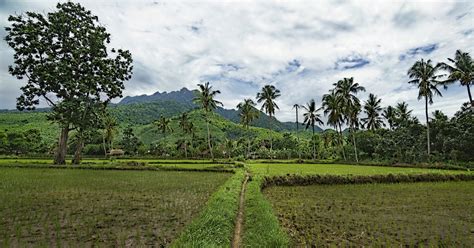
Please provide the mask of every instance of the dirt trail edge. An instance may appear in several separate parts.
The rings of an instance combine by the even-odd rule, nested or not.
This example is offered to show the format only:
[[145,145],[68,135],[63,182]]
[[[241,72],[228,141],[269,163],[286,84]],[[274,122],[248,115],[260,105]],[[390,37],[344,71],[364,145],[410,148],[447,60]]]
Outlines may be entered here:
[[245,178],[243,184],[242,182],[242,186],[240,194],[239,207],[237,216],[236,221],[233,238],[232,243],[232,248],[239,248],[240,246],[242,229],[244,217],[244,211],[245,195],[246,185],[249,178],[249,174],[246,172]]

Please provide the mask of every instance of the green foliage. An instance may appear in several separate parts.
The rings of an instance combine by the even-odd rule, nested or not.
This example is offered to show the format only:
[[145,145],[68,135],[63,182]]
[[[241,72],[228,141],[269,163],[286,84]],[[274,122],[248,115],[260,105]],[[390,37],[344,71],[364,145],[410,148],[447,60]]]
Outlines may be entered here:
[[18,130],[6,131],[7,132],[0,131],[0,154],[20,155],[21,154],[34,154],[45,153],[48,151],[48,147],[46,143],[42,139],[39,129],[29,129],[25,131]]
[[122,141],[120,143],[124,150],[126,154],[132,155],[136,155],[138,151],[141,144],[141,142],[135,135],[132,127],[127,127],[124,132]]

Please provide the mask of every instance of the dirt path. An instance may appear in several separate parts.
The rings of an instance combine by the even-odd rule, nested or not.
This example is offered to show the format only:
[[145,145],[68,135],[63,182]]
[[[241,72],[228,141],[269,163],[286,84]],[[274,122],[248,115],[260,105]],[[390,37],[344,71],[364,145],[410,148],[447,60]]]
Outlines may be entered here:
[[240,194],[239,207],[235,226],[233,238],[232,243],[232,248],[236,248],[240,247],[241,240],[242,228],[244,217],[244,211],[245,195],[246,185],[249,178],[249,174],[247,172],[243,183],[242,186]]

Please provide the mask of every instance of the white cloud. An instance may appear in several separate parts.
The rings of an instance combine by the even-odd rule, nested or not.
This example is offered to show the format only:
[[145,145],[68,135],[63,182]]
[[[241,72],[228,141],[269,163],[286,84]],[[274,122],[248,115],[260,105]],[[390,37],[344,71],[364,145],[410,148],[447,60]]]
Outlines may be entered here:
[[[282,120],[293,120],[294,116],[291,106],[295,103],[304,103],[314,98],[318,101],[339,78],[352,76],[368,90],[360,96],[365,99],[370,91],[383,98],[383,104],[394,104],[398,101],[407,101],[419,117],[423,115],[424,103],[416,101],[417,91],[407,84],[406,72],[410,65],[422,57],[439,61],[453,56],[456,49],[462,49],[472,53],[474,41],[473,22],[473,3],[466,1],[459,2],[449,1],[436,2],[418,1],[412,2],[390,1],[229,1],[101,1],[81,1],[85,7],[93,11],[112,35],[112,45],[131,50],[137,66],[135,77],[126,86],[125,95],[150,94],[158,90],[163,91],[177,90],[182,87],[194,88],[201,80],[209,79],[214,86],[222,91],[221,99],[228,108],[233,108],[244,97],[254,97],[259,88],[268,83],[273,83],[283,91],[279,103],[281,109],[276,116]],[[12,108],[15,104],[13,96],[19,95],[20,82],[8,75],[6,65],[11,62],[12,53],[3,41],[0,46],[2,59],[0,71],[0,108]],[[0,23],[5,26],[7,17],[15,11],[49,11],[53,9],[56,1],[45,1],[38,3],[5,0],[0,11]],[[465,91],[453,85],[443,98],[436,98],[432,108],[439,108],[451,116],[468,97]],[[408,55],[401,61],[400,56],[415,48],[427,46],[436,43],[436,49],[430,53]],[[292,60],[297,60],[301,65],[296,71],[285,70]]]

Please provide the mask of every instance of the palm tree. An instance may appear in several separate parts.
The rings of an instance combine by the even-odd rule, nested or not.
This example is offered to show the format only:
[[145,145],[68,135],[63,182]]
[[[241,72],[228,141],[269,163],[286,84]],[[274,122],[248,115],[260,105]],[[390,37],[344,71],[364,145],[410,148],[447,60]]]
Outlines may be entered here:
[[[269,122],[269,129],[272,130],[271,122],[272,120],[272,116],[274,116],[275,112],[275,110],[279,109],[279,108],[275,101],[276,99],[277,98],[281,96],[280,91],[277,89],[272,85],[266,85],[260,90],[262,91],[257,93],[257,100],[258,104],[263,102],[261,109],[262,111],[264,110],[269,116],[270,117]],[[272,137],[270,134],[270,150],[272,150]]]
[[360,100],[357,98],[356,94],[360,92],[365,92],[365,88],[357,83],[354,83],[354,81],[353,77],[349,78],[345,78],[341,80],[334,84],[336,94],[340,96],[341,97],[343,106],[348,109],[348,110],[344,112],[349,112],[350,109],[353,105],[360,104]]
[[[194,146],[195,133],[194,124],[192,122],[188,122],[188,124],[186,128],[186,133],[190,134],[191,138],[190,143],[189,143],[191,148],[195,147]],[[191,156],[194,156],[194,153],[192,148],[191,151]]]
[[374,94],[370,93],[369,96],[368,100],[365,102],[364,111],[367,116],[367,117],[362,119],[363,121],[363,125],[369,130],[375,130],[380,128],[385,125],[381,116],[380,115],[381,110],[382,112],[382,107],[380,106],[381,102],[381,99],[378,99]]
[[[189,118],[188,113],[185,112],[181,114],[179,118],[179,126],[185,134],[189,133],[189,128],[190,122]],[[185,138],[181,145],[184,145],[185,155],[186,159],[188,157],[187,154],[187,146],[189,142],[188,142],[186,138]]]
[[163,117],[165,116],[160,116],[160,118],[154,123],[160,131],[164,134],[169,131],[170,132],[172,132],[173,131],[171,125],[171,119],[167,118]]
[[[312,135],[314,138],[315,133],[315,129],[314,128],[316,123],[323,124],[322,119],[321,121],[321,116],[318,112],[322,110],[322,107],[316,109],[316,105],[314,99],[311,100],[311,101],[307,103],[307,106],[303,106],[303,107],[306,111],[307,112],[303,114],[304,118],[304,119],[303,123],[306,124],[306,129],[308,129],[310,125],[312,128]],[[315,153],[315,142],[313,142],[313,159],[315,159],[316,158]]]
[[395,110],[396,121],[397,125],[405,125],[410,121],[411,117],[412,110],[408,110],[408,104],[405,102],[399,102],[401,103],[397,103]]
[[359,112],[360,114],[360,101],[356,95],[357,93],[361,92],[365,92],[365,88],[357,83],[354,82],[354,78],[353,77],[349,78],[344,78],[333,85],[335,86],[335,91],[337,95],[339,95],[342,100],[341,103],[342,104],[344,117],[349,125],[349,129],[353,140],[354,149],[356,161],[358,162],[357,148],[354,131],[359,122],[358,117]]
[[[301,106],[298,104],[294,104],[293,106],[293,110],[294,108],[296,112],[296,121],[295,123],[296,127],[297,141],[299,145],[299,138],[298,133],[299,135],[299,129],[298,114],[298,110]],[[301,158],[301,153],[300,149],[298,149],[298,154],[300,160]]]
[[441,65],[439,64],[435,66],[431,65],[431,60],[424,61],[422,58],[421,61],[417,61],[408,71],[408,75],[411,80],[407,83],[414,84],[418,87],[419,91],[418,96],[418,100],[425,98],[425,113],[427,129],[427,146],[428,160],[430,157],[430,144],[429,125],[428,104],[433,104],[433,96],[436,95],[442,96],[441,92],[439,91],[437,87],[442,84],[438,79],[443,76],[437,74],[441,67]]
[[[239,108],[240,114],[239,112],[240,120],[241,124],[247,129],[247,133],[249,130],[249,126],[251,122],[259,117],[259,113],[255,108],[256,105],[254,101],[250,99],[245,99],[237,105],[238,110]],[[247,157],[249,157],[250,151],[250,136],[249,134],[247,152]]]
[[457,50],[455,54],[455,59],[447,58],[454,65],[450,65],[446,63],[440,63],[440,67],[448,71],[449,75],[448,80],[443,81],[447,83],[452,83],[456,81],[460,82],[461,86],[466,86],[470,103],[473,108],[474,106],[474,101],[473,101],[470,89],[470,85],[474,83],[474,62],[468,52],[462,52],[461,50]]
[[358,164],[358,159],[357,144],[356,140],[355,135],[356,130],[358,130],[360,121],[359,120],[359,115],[361,111],[361,107],[360,103],[357,103],[352,106],[348,111],[347,121],[349,122],[350,130],[352,135],[351,135],[353,140],[355,159],[356,157],[356,161]]
[[103,137],[103,144],[105,156],[107,156],[107,150],[106,143],[109,147],[109,151],[113,149],[113,140],[117,130],[117,122],[115,118],[107,113],[104,113],[103,117],[104,131],[102,139]]
[[209,81],[204,84],[198,84],[199,89],[197,95],[193,100],[196,104],[199,104],[204,111],[205,115],[206,124],[207,130],[207,134],[208,148],[209,148],[212,159],[214,159],[214,157],[211,144],[211,136],[209,126],[209,112],[211,112],[219,105],[224,106],[221,102],[214,99],[215,98],[217,94],[221,94],[219,90],[212,90],[212,86],[209,85]]
[[343,144],[342,127],[341,126],[344,121],[343,110],[342,100],[340,96],[336,94],[334,90],[331,90],[329,94],[324,94],[322,100],[323,102],[324,114],[328,116],[327,124],[333,126],[339,132],[340,136],[340,145],[343,155],[345,161],[346,159],[345,153],[344,149]]
[[396,109],[389,105],[388,107],[384,109],[382,115],[386,120],[389,126],[389,129],[392,130],[396,121]]
[[233,140],[229,139],[226,138],[223,145],[224,145],[224,147],[225,151],[228,156],[228,159],[231,159],[232,150],[234,149],[235,143]]

